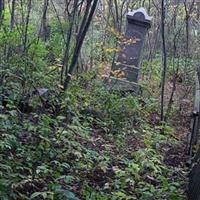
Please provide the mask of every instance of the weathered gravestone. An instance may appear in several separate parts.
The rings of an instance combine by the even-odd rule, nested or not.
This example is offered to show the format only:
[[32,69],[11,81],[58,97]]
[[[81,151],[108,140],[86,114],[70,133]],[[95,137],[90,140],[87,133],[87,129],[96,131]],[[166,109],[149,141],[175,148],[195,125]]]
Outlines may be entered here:
[[[195,144],[196,146],[199,139],[200,120],[200,119],[200,64],[197,68],[197,72],[195,77],[196,81],[195,90],[194,105],[193,114],[192,112],[191,128],[190,126],[191,134],[189,135],[188,146],[188,155],[190,155],[190,157],[193,153],[193,147]],[[199,160],[200,158],[200,148],[198,154],[197,152],[198,158]]]
[[[152,17],[149,16],[146,12],[144,8],[140,8],[138,9],[128,13],[127,16],[127,21],[128,23],[126,32],[123,40],[120,45],[120,52],[116,61],[112,67],[111,75],[109,81],[112,88],[116,89],[127,90],[137,92],[139,87],[138,86],[137,82],[138,82],[140,67],[141,55],[144,42],[147,32],[151,25],[151,21]],[[118,74],[119,74],[123,76],[119,78]]]
[[[200,114],[199,116],[200,110],[200,64],[197,68],[196,85],[195,97],[194,106],[193,117],[191,129],[191,135],[189,139],[189,146],[188,155],[193,156],[191,160],[191,170],[189,174],[188,194],[188,200],[200,200],[200,147],[198,143],[199,143],[199,138],[200,118]],[[197,151],[194,151],[193,145],[194,146],[195,144],[197,148],[198,147]]]

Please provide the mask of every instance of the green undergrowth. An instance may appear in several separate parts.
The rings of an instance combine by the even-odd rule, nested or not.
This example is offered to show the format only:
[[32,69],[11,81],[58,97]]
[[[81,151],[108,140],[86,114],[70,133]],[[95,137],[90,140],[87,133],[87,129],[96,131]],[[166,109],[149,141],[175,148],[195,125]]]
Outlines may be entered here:
[[135,199],[154,200],[180,200],[184,199],[183,170],[181,163],[173,165],[168,164],[166,156],[169,150],[180,146],[174,135],[176,131],[168,125],[160,125],[157,114],[157,99],[137,97],[131,94],[123,94],[119,92],[109,91],[101,81],[96,79],[94,73],[90,73],[73,80],[70,89],[60,95],[58,88],[50,89],[46,97],[42,100],[35,95],[30,102],[32,109],[26,113],[21,111],[14,101],[8,101],[6,107],[1,106],[0,123],[0,199],[5,200],[15,199],[20,200],[27,199],[84,200],[129,200]]

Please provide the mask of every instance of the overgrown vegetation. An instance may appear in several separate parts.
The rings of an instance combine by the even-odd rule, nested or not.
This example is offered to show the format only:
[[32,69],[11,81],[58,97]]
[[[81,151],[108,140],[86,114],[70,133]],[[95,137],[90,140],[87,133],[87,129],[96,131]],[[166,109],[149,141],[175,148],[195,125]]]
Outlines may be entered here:
[[[43,110],[43,104],[37,100],[34,108],[34,112],[23,114],[15,107],[11,104],[8,104],[9,109],[3,111],[1,115],[1,162],[0,166],[1,172],[0,186],[1,190],[1,197],[4,199],[63,199],[148,199],[152,198],[157,199],[182,199],[180,194],[183,194],[182,185],[180,174],[184,174],[179,162],[175,169],[168,164],[165,157],[166,150],[179,143],[174,137],[175,132],[170,126],[165,126],[165,135],[160,134],[161,127],[157,121],[152,125],[151,116],[156,110],[157,104],[154,99],[145,100],[128,94],[122,94],[110,92],[102,85],[101,81],[93,80],[94,72],[78,78],[67,92],[62,95],[62,108],[58,115],[54,114],[51,107]],[[54,91],[49,91],[48,101],[55,100]]]
[[[186,199],[187,170],[185,166],[186,161],[185,152],[185,143],[191,106],[191,98],[193,87],[194,71],[198,56],[199,41],[197,35],[198,30],[197,25],[199,3],[194,1],[194,5],[189,3],[175,5],[171,3],[165,5],[170,14],[165,25],[169,28],[172,21],[174,27],[173,31],[168,33],[168,67],[166,73],[165,96],[165,121],[160,122],[160,91],[162,62],[161,61],[161,43],[159,35],[160,1],[118,1],[98,1],[63,1],[43,0],[36,3],[31,0],[5,1],[0,0],[0,135],[0,199],[5,200],[41,199],[70,200],[132,200],[136,199],[147,200],[151,199],[182,200]],[[137,8],[143,4],[154,17],[151,31],[148,35],[140,84],[142,86],[140,95],[136,95],[130,92],[114,91],[109,89],[104,80],[110,72],[110,66],[119,51],[117,43],[122,39],[122,35],[125,25],[124,17],[128,9]],[[193,31],[188,37],[188,31],[182,33],[182,24],[188,14],[191,21],[190,27]],[[193,40],[194,50],[187,44]],[[184,7],[187,12],[183,15]],[[187,45],[187,52],[183,46]]]

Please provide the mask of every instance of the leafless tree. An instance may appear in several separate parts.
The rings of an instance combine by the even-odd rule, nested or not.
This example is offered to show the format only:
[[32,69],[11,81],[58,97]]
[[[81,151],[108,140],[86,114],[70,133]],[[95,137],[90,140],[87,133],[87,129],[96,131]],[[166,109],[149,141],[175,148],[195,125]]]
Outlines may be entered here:
[[162,43],[162,55],[163,67],[162,74],[161,91],[161,121],[164,121],[164,101],[165,85],[166,76],[167,64],[167,55],[166,48],[165,31],[165,0],[161,0],[161,27]]
[[43,11],[41,24],[40,35],[42,39],[46,42],[49,36],[50,32],[50,28],[48,24],[47,15],[49,4],[49,0],[44,0],[43,3]]
[[[81,22],[79,28],[75,41],[75,47],[71,58],[71,62],[68,61],[67,66],[64,62],[65,72],[64,85],[64,89],[67,89],[73,73],[76,67],[78,60],[78,59],[83,42],[89,27],[93,17],[98,1],[99,0],[88,1],[90,0],[88,0],[84,9],[84,14]],[[72,17],[76,14],[78,10],[75,9],[77,9],[77,5],[75,0],[74,3],[74,7]],[[81,6],[81,10],[82,8],[82,4],[80,4]],[[66,50],[68,47],[69,46],[66,46]],[[64,58],[65,60],[65,55]],[[73,29],[73,26],[72,27]]]

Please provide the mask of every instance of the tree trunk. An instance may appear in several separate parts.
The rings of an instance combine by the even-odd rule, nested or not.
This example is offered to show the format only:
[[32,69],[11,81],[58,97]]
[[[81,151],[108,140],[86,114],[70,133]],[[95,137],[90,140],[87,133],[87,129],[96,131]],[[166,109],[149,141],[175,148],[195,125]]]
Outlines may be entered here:
[[165,85],[166,76],[167,64],[167,54],[166,49],[165,32],[165,1],[163,0],[161,2],[161,28],[162,44],[162,59],[163,67],[162,74],[161,91],[161,115],[160,117],[161,121],[164,121],[164,101]]
[[50,30],[48,24],[47,15],[49,3],[49,0],[44,0],[43,7],[43,12],[42,19],[41,28],[40,35],[42,39],[46,42],[49,37],[50,33]]
[[75,68],[77,64],[78,59],[82,45],[84,40],[89,27],[93,17],[94,13],[95,12],[98,1],[99,0],[94,0],[92,5],[88,16],[86,20],[86,18],[83,18],[79,31],[76,42],[75,50],[74,50],[71,63],[70,63],[68,72],[65,75],[64,89],[66,90],[68,88],[71,77]]
[[0,0],[0,26],[2,23],[3,19],[4,5],[4,0]]

